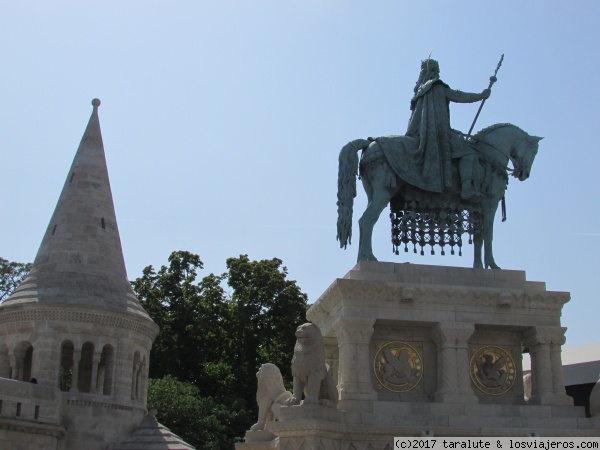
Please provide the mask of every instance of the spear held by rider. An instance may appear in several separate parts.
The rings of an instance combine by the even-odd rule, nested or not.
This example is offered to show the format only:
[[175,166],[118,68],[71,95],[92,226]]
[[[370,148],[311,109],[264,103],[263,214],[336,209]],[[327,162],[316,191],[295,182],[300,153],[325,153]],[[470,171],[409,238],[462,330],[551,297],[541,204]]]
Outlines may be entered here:
[[[502,54],[495,71],[494,75],[490,77],[490,83],[487,89],[489,90],[491,89],[493,85],[497,80],[496,76],[502,64],[504,58],[504,54]],[[472,131],[478,118],[483,107],[487,99],[488,98],[484,98],[481,103],[476,115],[467,135],[467,140],[471,135]]]

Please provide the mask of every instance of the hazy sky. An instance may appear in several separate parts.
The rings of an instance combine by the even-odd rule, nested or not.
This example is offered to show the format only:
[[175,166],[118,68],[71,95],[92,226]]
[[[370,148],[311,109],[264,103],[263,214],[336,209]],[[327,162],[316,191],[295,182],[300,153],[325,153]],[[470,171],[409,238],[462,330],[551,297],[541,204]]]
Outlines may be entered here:
[[[205,264],[204,274],[224,272],[226,258],[246,254],[253,259],[280,257],[311,302],[356,264],[359,218],[367,199],[360,187],[355,204],[355,244],[343,251],[336,241],[337,155],[344,144],[353,139],[404,133],[409,115],[409,103],[422,60],[430,53],[440,62],[442,79],[454,88],[476,93],[487,87],[501,54],[506,56],[496,84],[475,128],[510,121],[532,134],[544,137],[529,180],[522,183],[511,178],[507,194],[507,223],[497,218],[494,241],[496,262],[505,269],[525,270],[529,280],[546,282],[549,290],[572,292],[572,300],[564,307],[563,326],[568,326],[567,346],[600,341],[597,286],[600,248],[598,109],[600,92],[597,82],[600,4],[597,0],[559,1],[295,1],[28,1],[0,0],[0,150],[2,157],[3,205],[0,226],[0,257],[22,262],[33,261],[92,109],[90,102],[95,96],[103,100],[99,112],[118,221],[129,278],[136,278],[146,265],[161,266],[172,250],[187,250],[200,254]],[[389,220],[385,210],[374,232],[374,251],[380,260],[471,267],[473,247],[463,248],[464,256],[392,255]],[[467,132],[479,105],[451,105],[452,126]]]

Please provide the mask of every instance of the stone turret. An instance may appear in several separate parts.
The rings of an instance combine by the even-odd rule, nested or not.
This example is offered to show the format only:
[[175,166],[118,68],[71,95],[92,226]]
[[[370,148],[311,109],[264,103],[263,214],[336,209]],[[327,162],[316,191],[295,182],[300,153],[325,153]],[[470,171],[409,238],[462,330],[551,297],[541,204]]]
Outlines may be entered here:
[[108,174],[98,114],[99,99],[94,99],[92,114],[65,182],[62,192],[43,239],[31,271],[13,295],[3,303],[2,307],[38,303],[47,305],[70,304],[132,313],[149,319],[135,296],[127,278]]
[[[139,303],[127,278],[108,174],[98,114],[99,100],[93,99],[93,111],[67,177],[61,194],[30,272],[21,285],[0,307],[0,400],[6,398],[19,407],[18,419],[35,421],[45,417],[47,422],[66,429],[65,449],[104,449],[128,438],[146,415],[146,403],[149,354],[158,329]],[[15,397],[20,385],[33,379],[39,384],[35,394],[44,398],[40,402]],[[3,416],[14,417],[11,407],[0,408],[0,430]],[[44,408],[56,410],[46,415]],[[63,440],[59,429],[56,439]]]

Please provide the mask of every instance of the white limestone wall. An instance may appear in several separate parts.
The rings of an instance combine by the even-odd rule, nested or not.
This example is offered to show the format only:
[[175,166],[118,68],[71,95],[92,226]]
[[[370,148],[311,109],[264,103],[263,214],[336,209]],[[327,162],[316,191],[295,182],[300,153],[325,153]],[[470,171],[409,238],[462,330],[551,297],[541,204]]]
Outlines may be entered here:
[[61,420],[62,408],[62,394],[56,387],[46,386],[20,381],[0,378],[0,417],[18,420],[36,421],[50,424],[59,425]]
[[60,444],[64,439],[66,432],[65,428],[60,424],[62,419],[62,394],[56,387],[44,386],[27,382],[0,378],[0,447],[4,450],[50,450],[61,449]]
[[[45,389],[58,393],[52,409],[55,413],[54,422],[66,428],[65,449],[75,449],[104,450],[108,445],[127,439],[144,418],[146,412],[147,382],[150,348],[159,329],[147,316],[92,308],[70,306],[68,310],[54,305],[27,304],[5,307],[0,310],[0,376],[0,395],[11,384],[41,390]],[[61,366],[72,371],[70,389],[59,392]],[[19,392],[23,413],[29,414],[31,392]],[[30,360],[23,362],[23,349],[29,346],[33,349]],[[8,379],[20,376],[23,381],[23,373],[28,379],[35,378],[38,384]],[[68,343],[67,358],[63,357],[63,343]],[[11,400],[10,409],[16,408],[16,401]],[[65,367],[65,359],[69,361],[70,367]],[[27,370],[20,369],[18,365],[26,366]]]
[[146,414],[146,408],[139,402],[132,401],[128,402],[118,399],[107,398],[97,395],[77,393],[63,393],[63,404],[62,423],[67,430],[65,450],[105,450],[110,445],[125,441],[141,423]]

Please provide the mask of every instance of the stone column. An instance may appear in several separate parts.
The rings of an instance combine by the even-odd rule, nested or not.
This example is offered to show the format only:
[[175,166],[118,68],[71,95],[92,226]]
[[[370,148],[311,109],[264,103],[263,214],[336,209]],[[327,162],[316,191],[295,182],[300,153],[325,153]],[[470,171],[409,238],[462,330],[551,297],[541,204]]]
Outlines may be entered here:
[[130,369],[132,365],[132,361],[129,357],[128,350],[125,346],[123,339],[119,339],[117,343],[113,359],[111,395],[116,397],[129,398],[131,397],[131,382]]
[[137,386],[138,378],[138,374],[140,367],[141,362],[138,362],[133,365],[133,369],[131,387],[131,399],[135,400],[137,397],[138,391]]
[[92,368],[90,388],[90,393],[94,394],[98,394],[98,388],[97,384],[98,378],[98,369],[101,358],[101,353],[94,353],[92,361]]
[[561,347],[565,340],[564,334],[567,328],[561,327],[533,327],[524,332],[525,343],[530,350],[532,383],[532,395],[529,402],[533,404],[552,405],[573,405],[573,399],[567,396],[565,391],[563,370],[562,368]]
[[562,338],[557,343],[553,342],[550,349],[552,373],[553,375],[553,383],[555,398],[555,404],[574,406],[574,399],[566,394],[564,375],[562,363],[562,345],[565,343],[566,339],[564,335],[566,328],[562,328],[563,332]]
[[142,374],[144,366],[144,365],[143,361],[138,364],[138,369],[136,375],[136,388],[135,397],[136,399],[141,401],[142,399],[141,393],[142,387]]
[[104,384],[106,372],[106,365],[102,365],[98,367],[97,392],[98,395],[103,395],[104,393]]
[[[370,343],[374,328],[375,318],[360,318],[340,317],[333,325],[333,329],[337,338],[339,353],[339,363],[338,388],[340,401],[344,403],[344,409],[362,408],[362,412],[368,410],[372,407],[373,389],[371,378],[372,362],[370,356]],[[362,407],[353,403],[357,401],[362,402]],[[367,407],[363,402],[371,402]]]
[[79,369],[81,357],[81,350],[74,350],[73,355],[73,365],[71,385],[69,392],[79,392],[78,388],[79,374]]
[[459,331],[456,345],[457,345],[456,351],[457,367],[458,388],[461,396],[466,403],[477,403],[480,401],[473,391],[471,381],[469,347],[468,342],[474,331],[474,324],[467,324],[468,326]]
[[10,379],[11,371],[11,364],[10,359],[8,355],[8,349],[5,345],[6,351],[4,352],[0,347],[0,378],[5,378]]
[[432,338],[437,348],[437,379],[438,387],[434,399],[439,402],[466,403],[477,403],[478,399],[472,390],[469,369],[468,340],[474,332],[474,323],[445,322],[436,324],[432,329]]
[[11,376],[10,378],[14,380],[18,380],[18,373],[19,371],[17,367],[17,360],[14,354],[15,353],[10,353],[8,358],[9,358],[10,369],[11,371]]
[[147,403],[148,385],[149,366],[144,359],[144,363],[142,369],[142,380],[141,393],[140,400],[144,405],[144,407]]

